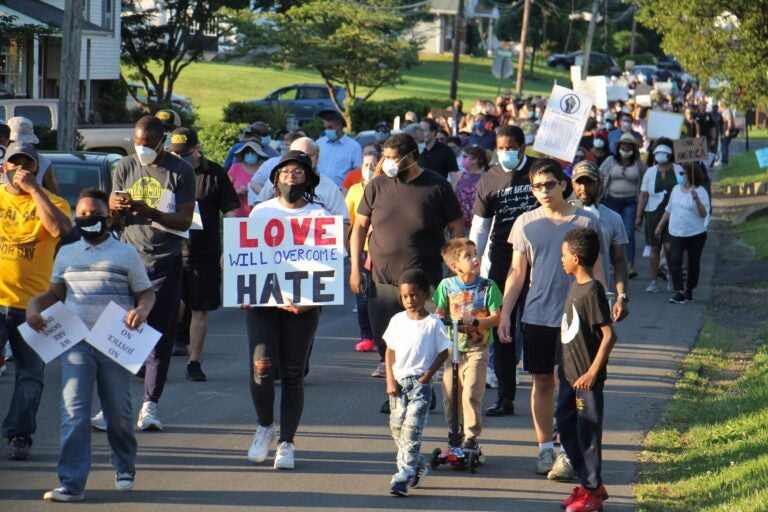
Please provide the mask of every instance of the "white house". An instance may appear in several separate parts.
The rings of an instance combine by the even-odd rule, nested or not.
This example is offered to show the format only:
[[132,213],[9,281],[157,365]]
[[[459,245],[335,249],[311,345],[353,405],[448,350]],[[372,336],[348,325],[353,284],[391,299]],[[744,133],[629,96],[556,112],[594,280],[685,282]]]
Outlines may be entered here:
[[[444,53],[453,51],[455,20],[458,10],[459,0],[429,0],[428,12],[433,16],[431,20],[418,23],[413,31],[415,36],[425,40],[423,51],[429,53]],[[466,24],[475,23],[479,25],[480,33],[487,35],[484,41],[486,51],[491,52],[499,48],[499,44],[494,35],[494,25],[500,17],[498,9],[495,5],[488,5],[478,0],[465,0],[465,9],[464,18]],[[461,47],[464,52],[464,40]]]
[[[60,32],[54,35],[25,40],[13,40],[0,43],[0,97],[11,98],[55,98],[59,96],[62,36]],[[85,112],[89,112],[105,81],[120,79],[120,0],[84,0],[84,18],[82,26],[82,46],[80,63],[81,101]],[[59,29],[63,26],[65,0],[5,0],[0,5],[0,13],[15,16],[19,24],[51,25]]]

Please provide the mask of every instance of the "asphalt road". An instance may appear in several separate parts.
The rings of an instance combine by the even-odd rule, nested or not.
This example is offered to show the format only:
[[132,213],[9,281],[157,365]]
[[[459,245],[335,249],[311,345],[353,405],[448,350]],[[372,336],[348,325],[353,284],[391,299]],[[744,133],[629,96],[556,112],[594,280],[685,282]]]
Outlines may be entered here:
[[[550,482],[534,473],[536,452],[529,409],[530,378],[523,376],[514,416],[487,419],[481,441],[488,459],[474,476],[463,470],[439,467],[405,500],[388,495],[390,475],[394,472],[395,447],[389,435],[387,417],[378,411],[384,397],[384,381],[368,376],[377,362],[376,354],[353,351],[358,335],[350,296],[346,306],[327,307],[322,315],[306,388],[306,406],[296,442],[297,459],[295,472],[276,472],[269,463],[254,466],[245,457],[257,422],[248,391],[245,322],[241,311],[221,310],[212,315],[204,366],[210,380],[202,384],[184,380],[185,358],[174,357],[159,413],[166,429],[160,433],[138,433],[139,451],[136,488],[130,493],[116,493],[104,433],[93,433],[93,464],[84,501],[77,505],[78,510],[129,511],[141,504],[157,511],[250,510],[399,510],[558,511],[558,501],[568,494],[573,484]],[[618,327],[619,341],[611,358],[607,385],[604,445],[604,478],[611,497],[606,504],[608,511],[630,511],[636,508],[630,485],[635,478],[639,445],[645,432],[655,424],[671,391],[677,361],[685,354],[699,330],[709,287],[706,277],[692,305],[669,305],[667,293],[645,294],[645,259],[636,264],[642,276],[632,282],[631,316]],[[53,505],[41,501],[43,492],[57,486],[58,425],[60,394],[60,366],[56,361],[47,368],[45,391],[39,413],[32,459],[21,463],[0,459],[0,507],[4,512],[47,510]],[[447,429],[440,407],[430,415],[423,446],[424,453],[445,444]],[[9,373],[0,378],[0,407],[5,413],[12,387],[12,364]],[[712,237],[705,252],[703,276],[711,275],[716,237]],[[143,385],[137,378],[131,385],[136,409],[140,406]],[[487,390],[486,406],[494,400],[494,390]]]

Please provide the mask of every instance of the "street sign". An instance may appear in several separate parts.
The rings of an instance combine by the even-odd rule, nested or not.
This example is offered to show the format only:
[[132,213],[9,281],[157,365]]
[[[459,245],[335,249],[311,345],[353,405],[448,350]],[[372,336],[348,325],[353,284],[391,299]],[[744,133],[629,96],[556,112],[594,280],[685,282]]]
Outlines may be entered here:
[[513,65],[509,57],[504,56],[502,57],[497,57],[494,61],[492,66],[491,71],[494,77],[500,80],[508,78],[514,73]]

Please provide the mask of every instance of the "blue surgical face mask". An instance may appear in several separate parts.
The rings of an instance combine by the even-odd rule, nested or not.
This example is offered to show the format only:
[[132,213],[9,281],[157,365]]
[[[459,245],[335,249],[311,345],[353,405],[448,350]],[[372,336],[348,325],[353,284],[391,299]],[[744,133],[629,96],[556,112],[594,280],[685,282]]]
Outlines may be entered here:
[[479,130],[484,129],[485,124],[484,123],[484,122],[479,121],[474,123],[474,127]]
[[324,133],[329,142],[334,142],[339,139],[336,130],[332,130],[328,129]]
[[258,156],[255,154],[257,153],[249,152],[244,155],[244,162],[250,165],[255,165],[258,161]]
[[272,141],[271,136],[267,135],[265,135],[260,137],[261,139],[261,143],[263,146],[270,145],[271,141]]
[[497,156],[498,160],[506,172],[510,172],[517,168],[520,162],[519,155],[519,150],[511,150],[509,151],[497,150]]
[[685,177],[683,175],[679,174],[676,173],[676,178],[677,184],[681,186],[684,185],[685,181]]

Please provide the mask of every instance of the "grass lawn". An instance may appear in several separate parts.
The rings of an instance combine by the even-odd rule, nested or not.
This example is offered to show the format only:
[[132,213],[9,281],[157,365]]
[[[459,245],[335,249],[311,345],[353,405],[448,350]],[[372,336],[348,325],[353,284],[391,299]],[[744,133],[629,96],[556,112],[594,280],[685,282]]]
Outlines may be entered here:
[[[696,346],[682,364],[682,376],[661,426],[648,435],[641,457],[640,481],[636,488],[640,511],[679,512],[686,511],[709,512],[751,512],[768,509],[768,431],[765,427],[768,422],[768,346],[764,345],[768,332],[749,332],[722,326],[708,317]],[[748,366],[748,370],[735,381],[730,380]],[[752,357],[753,346],[759,346]]]
[[[280,87],[297,83],[322,83],[319,74],[313,70],[290,69],[286,70],[237,64],[200,62],[192,64],[185,69],[177,80],[174,92],[191,98],[198,114],[198,125],[202,127],[221,121],[222,109],[231,102],[260,98]],[[446,106],[451,103],[448,99],[450,87],[451,55],[422,55],[420,64],[404,73],[402,84],[377,90],[372,99],[379,100],[407,97],[446,98]],[[458,95],[468,108],[477,97],[492,100],[497,96],[498,81],[490,72],[492,59],[462,56],[459,77]],[[568,74],[547,67],[543,60],[539,60],[534,68],[534,77],[530,78],[527,72],[524,84],[524,93],[549,95],[555,78],[561,83],[570,84]],[[502,90],[515,87],[515,75],[502,82]]]
[[719,170],[718,181],[721,187],[734,186],[745,183],[751,183],[768,181],[768,169],[760,169],[755,155],[755,151],[749,151],[731,157],[728,165]]
[[755,253],[754,257],[757,259],[764,259],[768,258],[768,216],[764,216],[743,223],[738,225],[737,228],[741,235],[745,243],[755,248]]

